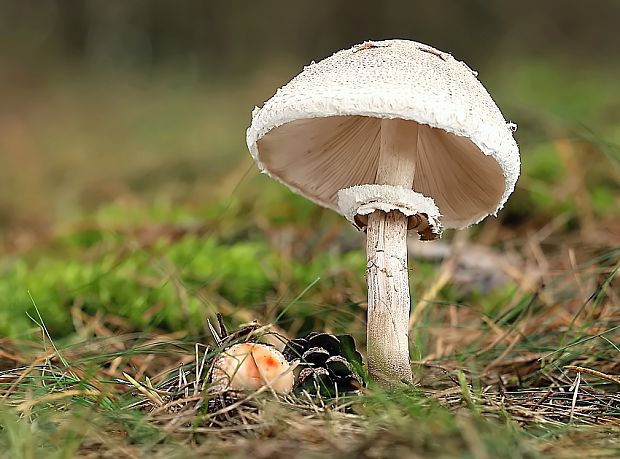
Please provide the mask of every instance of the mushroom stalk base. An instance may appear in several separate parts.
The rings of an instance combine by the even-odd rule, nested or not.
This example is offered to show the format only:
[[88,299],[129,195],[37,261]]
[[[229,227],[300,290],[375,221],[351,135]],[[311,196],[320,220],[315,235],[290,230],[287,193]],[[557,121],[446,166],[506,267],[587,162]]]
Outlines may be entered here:
[[367,266],[366,270],[368,286],[368,316],[367,339],[368,367],[370,376],[382,386],[389,387],[398,381],[412,383],[412,374],[409,357],[408,324],[410,309],[410,300],[407,261],[407,252],[406,237],[408,217],[397,211],[386,212],[376,211],[369,215],[367,231]]

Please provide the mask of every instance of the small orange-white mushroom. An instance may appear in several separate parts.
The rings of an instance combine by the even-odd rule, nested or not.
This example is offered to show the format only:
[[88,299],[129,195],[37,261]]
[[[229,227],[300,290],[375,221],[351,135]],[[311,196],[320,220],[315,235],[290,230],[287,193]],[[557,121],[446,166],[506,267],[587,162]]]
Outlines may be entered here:
[[294,376],[289,364],[280,352],[271,346],[258,343],[241,343],[229,347],[218,356],[213,365],[211,380],[213,385],[223,390],[256,390],[266,385],[270,387],[276,392],[286,394],[291,393],[294,383]]

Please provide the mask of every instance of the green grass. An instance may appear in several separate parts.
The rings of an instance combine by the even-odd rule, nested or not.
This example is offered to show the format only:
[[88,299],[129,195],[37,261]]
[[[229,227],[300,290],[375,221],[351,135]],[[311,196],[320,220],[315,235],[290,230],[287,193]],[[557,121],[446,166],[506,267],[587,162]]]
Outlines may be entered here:
[[[163,385],[180,362],[191,363],[194,342],[212,343],[205,321],[220,311],[231,325],[258,319],[293,337],[313,329],[352,333],[362,344],[364,340],[364,253],[341,238],[331,241],[323,252],[312,250],[317,241],[304,241],[305,228],[277,223],[267,231],[248,231],[249,223],[231,232],[229,222],[254,213],[230,207],[203,222],[210,230],[204,233],[178,208],[143,210],[139,226],[151,228],[158,237],[131,230],[121,223],[134,212],[124,206],[102,209],[88,225],[68,229],[39,248],[5,261],[0,287],[5,304],[2,334],[10,336],[2,350],[16,359],[3,358],[2,391],[5,395],[1,440],[12,457],[72,457],[92,450],[159,457],[198,457],[206,451],[225,457],[260,446],[266,437],[284,451],[305,451],[306,455],[330,453],[397,457],[413,452],[423,457],[543,457],[553,452],[568,454],[572,437],[580,435],[595,443],[617,434],[620,407],[611,382],[586,376],[586,389],[570,422],[570,384],[575,378],[562,367],[573,364],[617,375],[620,352],[616,296],[620,251],[601,247],[599,256],[584,260],[572,270],[550,275],[544,288],[520,291],[517,278],[489,293],[464,288],[456,281],[444,288],[416,326],[416,354],[431,362],[416,366],[417,388],[388,394],[372,386],[365,395],[323,404],[258,397],[247,409],[262,412],[253,425],[239,429],[236,421],[208,428],[208,413],[176,426],[144,409],[144,397],[122,376],[124,371],[143,384]],[[416,263],[411,285],[419,297],[436,281],[438,265],[429,261]],[[315,227],[322,235],[346,230],[338,219],[327,219]],[[272,230],[281,237],[291,230],[298,244],[288,247],[269,236]],[[557,392],[538,414],[534,407],[550,388]],[[575,289],[575,277],[586,286],[586,298]],[[457,315],[457,325],[446,326],[448,314]],[[601,421],[592,420],[588,407],[598,410]],[[589,394],[594,392],[602,402],[591,401]],[[436,353],[441,340],[445,352]],[[614,452],[614,444],[600,451]]]
[[[80,81],[50,78],[30,93],[20,115],[1,122],[0,149],[16,154],[0,156],[0,239],[5,250],[0,265],[0,457],[130,457],[291,457],[461,457],[465,458],[616,457],[620,454],[620,402],[615,378],[620,372],[619,212],[618,131],[612,99],[599,94],[615,94],[618,86],[599,70],[572,78],[561,64],[531,62],[504,71],[502,65],[485,82],[518,123],[524,170],[516,191],[499,217],[457,234],[448,232],[442,244],[460,249],[445,256],[412,259],[410,280],[414,302],[427,301],[412,337],[416,386],[390,393],[371,386],[361,394],[332,401],[254,395],[225,417],[212,410],[158,411],[145,395],[176,379],[179,367],[194,371],[194,343],[214,346],[207,323],[219,311],[231,327],[256,319],[290,338],[315,330],[352,333],[363,350],[365,342],[365,293],[363,237],[333,212],[322,210],[257,174],[245,151],[243,133],[252,105],[269,96],[275,77],[249,82],[206,83],[168,74],[147,82],[134,74],[131,81],[115,75],[87,75]],[[581,372],[577,390],[575,366],[599,373]],[[501,280],[488,281],[500,271]]]

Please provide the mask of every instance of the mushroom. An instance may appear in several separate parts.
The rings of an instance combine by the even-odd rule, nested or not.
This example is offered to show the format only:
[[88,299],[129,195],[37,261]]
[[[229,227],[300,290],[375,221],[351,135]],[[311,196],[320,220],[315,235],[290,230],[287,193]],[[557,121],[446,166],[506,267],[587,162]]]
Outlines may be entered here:
[[256,390],[266,385],[278,393],[287,394],[293,390],[294,378],[293,372],[288,362],[278,350],[271,346],[259,343],[240,343],[231,346],[223,351],[214,361],[211,373],[211,382],[213,387],[220,391],[227,390]]
[[252,114],[252,122],[247,132],[247,144],[252,156],[262,171],[313,202],[342,214],[367,235],[367,268],[368,296],[367,349],[369,374],[382,385],[390,386],[397,381],[412,382],[412,375],[409,357],[408,320],[410,309],[406,238],[408,230],[417,232],[423,241],[440,238],[442,228],[464,228],[498,212],[514,189],[520,167],[518,147],[513,137],[515,125],[507,123],[496,105],[470,68],[450,55],[424,44],[403,39],[363,43],[308,66]]

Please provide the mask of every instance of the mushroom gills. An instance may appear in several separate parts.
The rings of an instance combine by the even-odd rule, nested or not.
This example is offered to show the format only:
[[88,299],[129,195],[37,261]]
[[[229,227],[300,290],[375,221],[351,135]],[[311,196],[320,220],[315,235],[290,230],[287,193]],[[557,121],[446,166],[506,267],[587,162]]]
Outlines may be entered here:
[[485,155],[471,140],[438,128],[408,120],[375,118],[357,115],[302,119],[290,122],[271,130],[258,141],[260,161],[269,174],[323,206],[337,210],[337,194],[339,190],[357,185],[376,184],[380,157],[381,131],[385,121],[398,121],[417,127],[417,151],[414,166],[415,178],[405,186],[434,200],[442,215],[442,222],[445,227],[462,227],[494,211],[505,190],[504,176],[500,165],[490,156]]

